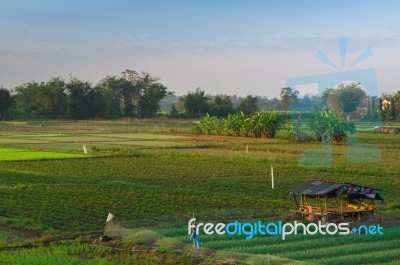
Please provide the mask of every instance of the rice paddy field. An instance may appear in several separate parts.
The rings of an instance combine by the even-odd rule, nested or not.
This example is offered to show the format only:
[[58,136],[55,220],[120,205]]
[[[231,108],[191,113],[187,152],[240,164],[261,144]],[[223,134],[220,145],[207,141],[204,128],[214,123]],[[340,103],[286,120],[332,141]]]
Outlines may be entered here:
[[[246,264],[400,264],[400,227],[399,170],[400,135],[372,133],[368,124],[360,125],[360,131],[351,145],[344,143],[332,144],[332,167],[310,167],[299,165],[299,157],[306,150],[322,148],[320,143],[295,143],[286,139],[286,131],[279,132],[277,139],[260,139],[199,135],[193,132],[193,121],[164,119],[142,120],[129,119],[112,121],[56,121],[0,122],[0,264],[232,264],[239,262]],[[284,241],[275,236],[257,236],[248,241],[242,236],[201,236],[203,249],[194,250],[187,234],[187,223],[195,213],[197,220],[217,222],[232,220],[252,221],[257,220],[291,220],[294,205],[287,190],[310,179],[321,179],[350,182],[380,189],[385,202],[376,204],[379,213],[368,222],[381,224],[384,228],[384,235],[316,236],[295,235]],[[109,244],[99,244],[87,238],[104,233],[119,239]],[[358,159],[367,155],[366,144],[379,150],[379,161]],[[116,216],[111,227],[104,224],[110,211]],[[275,173],[275,189],[271,189],[270,168],[273,164]],[[134,247],[148,251],[129,251]]]

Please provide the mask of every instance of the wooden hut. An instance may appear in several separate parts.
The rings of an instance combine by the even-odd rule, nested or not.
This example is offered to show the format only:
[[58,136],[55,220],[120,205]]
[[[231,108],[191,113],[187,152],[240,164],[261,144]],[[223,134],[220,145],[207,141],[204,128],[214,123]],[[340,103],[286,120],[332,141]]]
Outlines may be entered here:
[[375,213],[376,209],[374,205],[374,201],[377,200],[383,201],[383,197],[379,194],[380,190],[373,188],[369,188],[354,184],[345,182],[338,182],[322,180],[311,180],[300,185],[288,191],[292,196],[296,207],[295,212],[301,214],[303,218],[304,215],[308,216],[311,222],[314,216],[319,217],[328,218],[329,215],[333,215],[340,216],[342,220],[347,216],[357,217],[360,218],[362,213]]

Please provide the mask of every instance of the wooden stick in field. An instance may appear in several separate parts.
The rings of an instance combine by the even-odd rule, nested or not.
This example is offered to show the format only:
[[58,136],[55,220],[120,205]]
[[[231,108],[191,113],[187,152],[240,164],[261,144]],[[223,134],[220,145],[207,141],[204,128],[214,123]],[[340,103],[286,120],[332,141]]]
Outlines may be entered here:
[[271,184],[273,190],[274,188],[274,176],[273,165],[271,165]]

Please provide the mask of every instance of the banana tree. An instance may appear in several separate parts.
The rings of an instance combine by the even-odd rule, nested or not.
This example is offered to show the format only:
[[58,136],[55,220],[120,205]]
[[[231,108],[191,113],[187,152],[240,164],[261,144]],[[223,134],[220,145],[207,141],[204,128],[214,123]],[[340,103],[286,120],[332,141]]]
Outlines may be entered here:
[[266,112],[262,113],[259,115],[258,124],[260,124],[260,133],[262,138],[275,138],[277,131],[282,130],[280,129],[284,128],[285,122],[285,117],[281,114],[277,112],[272,111],[270,112]]
[[220,123],[219,119],[216,117],[209,117],[211,116],[207,113],[204,117],[203,116],[197,124],[196,123],[196,128],[200,133],[204,133],[208,135],[209,135],[215,132],[218,134],[221,130],[219,129]]
[[327,110],[329,111],[317,112],[313,116],[309,121],[308,128],[315,136],[318,141],[322,141],[324,139],[330,140],[335,142],[339,142],[346,138],[347,133],[356,133],[356,128],[355,123],[350,120],[350,117],[343,118],[340,113],[333,111]]
[[240,114],[228,114],[228,116],[225,122],[224,130],[226,135],[236,136],[240,136],[244,121],[244,114],[242,113]]

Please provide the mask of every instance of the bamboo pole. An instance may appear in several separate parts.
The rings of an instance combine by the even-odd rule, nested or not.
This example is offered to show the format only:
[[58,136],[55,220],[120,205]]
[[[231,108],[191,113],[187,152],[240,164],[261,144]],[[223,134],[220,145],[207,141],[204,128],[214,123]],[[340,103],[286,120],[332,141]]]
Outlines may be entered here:
[[271,184],[273,190],[274,188],[274,176],[273,165],[271,165]]

